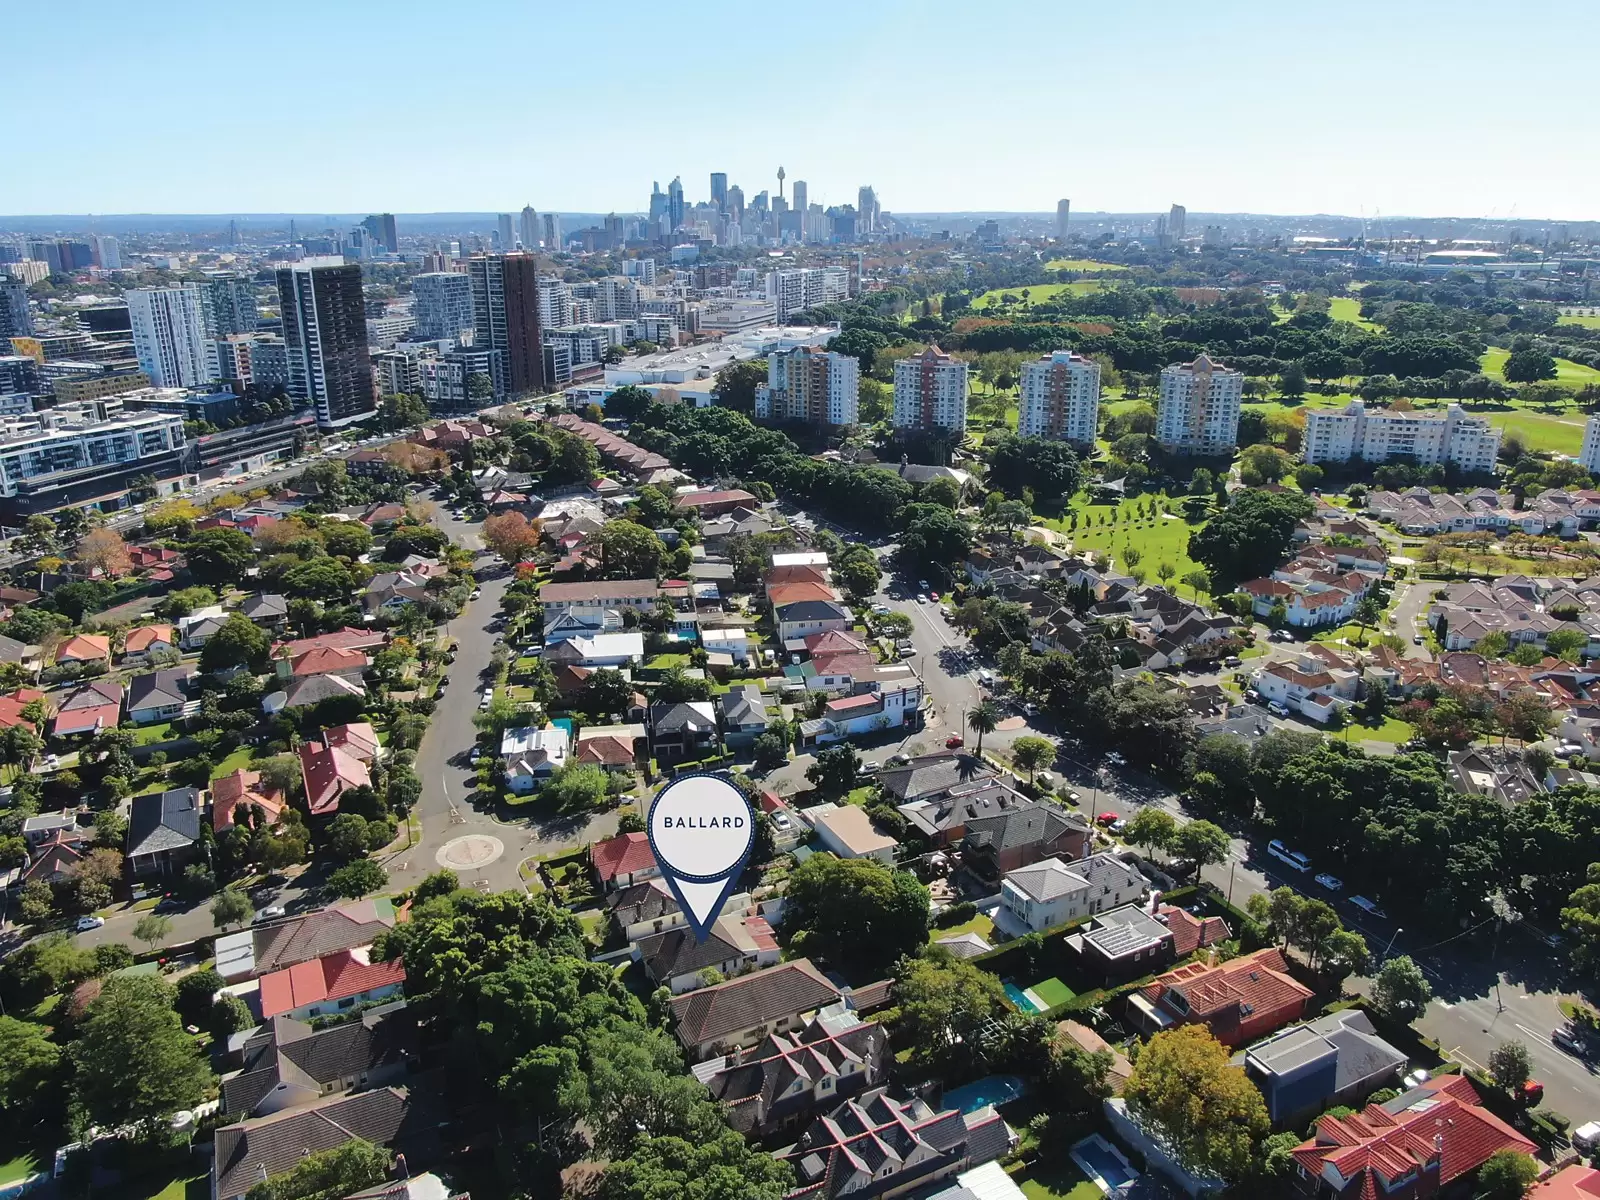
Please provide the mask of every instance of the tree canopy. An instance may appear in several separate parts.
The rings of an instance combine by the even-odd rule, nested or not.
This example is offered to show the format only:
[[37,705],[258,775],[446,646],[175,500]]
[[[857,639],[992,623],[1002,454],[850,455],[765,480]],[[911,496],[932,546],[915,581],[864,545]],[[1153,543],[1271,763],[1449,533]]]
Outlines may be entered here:
[[1262,1094],[1241,1068],[1229,1065],[1229,1051],[1202,1025],[1196,1024],[1156,1034],[1142,1048],[1123,1093],[1132,1111],[1152,1125],[1186,1168],[1234,1182],[1250,1171],[1256,1142],[1269,1131],[1270,1123]]
[[820,852],[807,859],[791,876],[782,928],[791,951],[853,966],[884,967],[920,948],[926,940],[929,917],[928,890],[909,872],[895,870],[871,859],[842,859]]

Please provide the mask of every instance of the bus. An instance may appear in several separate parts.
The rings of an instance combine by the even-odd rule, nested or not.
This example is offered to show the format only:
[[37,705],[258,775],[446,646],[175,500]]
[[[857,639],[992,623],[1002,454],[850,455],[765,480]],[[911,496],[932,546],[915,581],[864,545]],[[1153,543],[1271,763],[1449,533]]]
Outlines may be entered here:
[[1301,873],[1308,873],[1311,868],[1311,860],[1305,855],[1297,851],[1291,851],[1280,841],[1275,839],[1269,843],[1269,854],[1283,863]]

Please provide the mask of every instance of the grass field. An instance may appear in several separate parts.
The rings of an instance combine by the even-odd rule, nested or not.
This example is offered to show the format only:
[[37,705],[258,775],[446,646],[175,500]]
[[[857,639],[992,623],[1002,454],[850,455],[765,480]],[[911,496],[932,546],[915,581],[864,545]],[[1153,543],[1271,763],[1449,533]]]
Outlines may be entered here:
[[253,749],[247,745],[237,749],[228,755],[220,762],[215,765],[212,774],[213,779],[230,774],[237,770],[249,768],[253,760]]
[[1378,330],[1381,326],[1360,316],[1360,300],[1349,297],[1333,297],[1330,302],[1330,316],[1333,320],[1349,322],[1367,330]]
[[1393,717],[1386,717],[1380,725],[1375,726],[1354,722],[1348,726],[1348,736],[1350,740],[1364,740],[1400,744],[1411,739],[1414,730],[1407,722]]
[[1000,305],[1002,297],[1010,297],[1020,305],[1025,291],[1029,304],[1040,304],[1065,292],[1077,295],[1103,290],[1108,284],[1098,280],[1082,280],[1066,283],[1039,284],[1023,287],[990,290],[980,295],[973,302],[974,309],[988,309]]
[[1054,1007],[1073,999],[1077,995],[1058,978],[1052,977],[1033,984],[1030,990],[1049,1007]]
[[930,931],[930,942],[968,933],[976,933],[985,938],[992,941],[994,925],[990,917],[979,912],[966,922],[946,928],[936,928]]
[[1558,325],[1563,324],[1579,326],[1594,329],[1600,329],[1600,315],[1565,315],[1558,318]]
[[1045,264],[1047,270],[1063,270],[1087,272],[1125,272],[1129,268],[1119,264],[1107,263],[1089,259],[1053,259]]
[[[1077,550],[1107,553],[1119,568],[1124,566],[1126,548],[1136,548],[1141,556],[1138,566],[1146,572],[1151,581],[1157,581],[1156,568],[1162,562],[1170,562],[1177,569],[1174,585],[1182,576],[1198,566],[1187,554],[1188,537],[1193,527],[1181,517],[1156,517],[1153,522],[1142,518],[1137,524],[1125,521],[1131,506],[1125,506],[1124,523],[1112,525],[1097,524],[1103,517],[1116,511],[1111,505],[1085,505],[1078,509],[1079,524],[1076,531],[1071,531],[1066,520],[1046,521],[1049,527],[1068,534]],[[1092,525],[1085,524],[1089,519],[1097,523]]]
[[1049,1162],[1039,1161],[1016,1172],[1012,1177],[1027,1200],[1101,1200],[1102,1194],[1097,1186],[1085,1177],[1073,1161],[1062,1152],[1056,1161]]
[[1492,425],[1500,426],[1506,434],[1518,437],[1527,448],[1574,456],[1581,451],[1585,423],[1581,418],[1535,413],[1530,411],[1486,412]]
[[[1600,371],[1564,359],[1556,358],[1557,373],[1554,382],[1573,387],[1577,387],[1592,383],[1600,383]],[[1510,352],[1502,348],[1491,347],[1480,360],[1480,368],[1483,373],[1494,378],[1504,379],[1503,370]]]

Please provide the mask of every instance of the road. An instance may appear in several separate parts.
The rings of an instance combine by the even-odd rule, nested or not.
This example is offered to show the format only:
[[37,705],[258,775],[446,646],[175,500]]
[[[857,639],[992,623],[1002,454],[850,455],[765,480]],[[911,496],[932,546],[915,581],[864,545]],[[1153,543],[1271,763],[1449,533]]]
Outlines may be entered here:
[[1425,660],[1432,658],[1426,647],[1413,644],[1413,638],[1420,632],[1422,612],[1432,600],[1435,584],[1424,582],[1402,583],[1397,592],[1391,612],[1390,630],[1405,642],[1404,654],[1407,658]]

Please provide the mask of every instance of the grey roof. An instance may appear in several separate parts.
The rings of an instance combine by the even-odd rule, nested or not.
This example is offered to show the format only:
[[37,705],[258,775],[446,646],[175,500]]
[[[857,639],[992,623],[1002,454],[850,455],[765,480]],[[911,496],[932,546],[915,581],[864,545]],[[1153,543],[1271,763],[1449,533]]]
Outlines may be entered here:
[[653,920],[681,912],[677,899],[668,890],[654,886],[651,880],[614,891],[607,900],[606,905],[615,921],[623,927],[645,920]]
[[21,663],[23,659],[29,656],[29,651],[37,652],[38,647],[30,647],[19,641],[10,637],[0,636],[0,661],[11,663]]
[[1130,904],[1100,914],[1095,917],[1092,928],[1085,931],[1081,935],[1084,942],[1094,945],[1105,957],[1115,959],[1137,950],[1170,939],[1172,935],[1168,926],[1138,906]]
[[197,789],[189,787],[135,796],[132,801],[127,843],[129,855],[149,854],[181,849],[193,845],[200,836],[201,793]]
[[241,604],[240,611],[249,618],[254,619],[283,616],[287,615],[288,601],[285,596],[273,594],[258,594],[250,597]]
[[653,705],[650,710],[650,724],[653,735],[676,732],[691,727],[702,727],[714,731],[716,727],[715,711],[710,702],[697,701]]
[[400,1066],[414,1056],[418,1037],[417,1020],[406,1015],[407,1002],[403,1000],[365,1012],[359,1017],[318,1031],[308,1024],[280,1016],[251,1035],[243,1046],[244,1069],[222,1082],[222,1112],[231,1115],[248,1114],[281,1083],[298,1084],[320,1092],[324,1086],[380,1069]]
[[901,807],[900,811],[918,831],[931,836],[944,831],[965,826],[974,820],[994,816],[1004,811],[1025,811],[1039,806],[1008,787],[995,777],[974,783],[963,784],[925,800],[915,800]]
[[341,951],[371,944],[378,935],[393,927],[392,906],[388,901],[366,900],[312,912],[298,918],[256,927],[253,931],[253,948],[257,974],[261,975]]
[[1046,901],[1087,888],[1104,887],[1117,890],[1143,878],[1135,868],[1114,854],[1105,853],[1066,863],[1059,859],[1048,859],[1007,873],[1006,880],[1036,901]]
[[713,929],[703,942],[698,941],[693,931],[686,926],[679,926],[642,938],[637,942],[641,962],[652,979],[659,983],[742,957],[743,953],[738,947],[724,939]]
[[932,796],[952,788],[995,776],[995,771],[979,759],[973,756],[946,751],[914,758],[908,764],[883,770],[878,777],[879,786],[902,803]]
[[290,708],[308,706],[330,698],[354,695],[364,690],[357,684],[357,692],[353,692],[344,684],[356,682],[334,673],[297,677],[291,681],[287,689],[285,706]]
[[974,932],[967,932],[937,939],[936,943],[957,958],[968,959],[993,949],[992,945],[980,935]]
[[1360,1009],[1349,1009],[1283,1030],[1243,1052],[1242,1059],[1263,1075],[1282,1075],[1330,1055],[1337,1055],[1333,1091],[1337,1092],[1364,1080],[1404,1066],[1407,1056],[1379,1037],[1368,1016]]
[[1034,806],[1027,809],[1012,809],[992,816],[976,818],[968,823],[963,844],[970,847],[991,848],[997,853],[1017,847],[1053,841],[1069,830],[1088,831],[1087,820],[1076,814],[1069,814],[1052,806]]
[[130,713],[143,709],[161,707],[176,704],[181,705],[188,701],[188,685],[196,673],[193,667],[182,666],[168,668],[132,677],[128,682],[128,709]]
[[800,600],[777,608],[776,613],[779,620],[785,622],[850,618],[849,610],[836,602],[824,600]]
[[765,704],[759,688],[749,685],[724,693],[721,700],[724,719],[729,725],[744,726],[759,724],[765,727],[767,720]]

